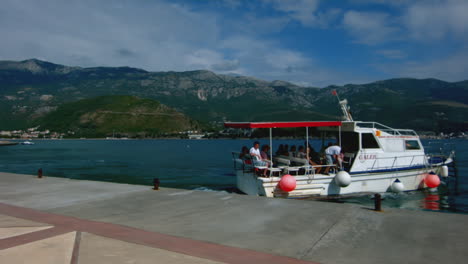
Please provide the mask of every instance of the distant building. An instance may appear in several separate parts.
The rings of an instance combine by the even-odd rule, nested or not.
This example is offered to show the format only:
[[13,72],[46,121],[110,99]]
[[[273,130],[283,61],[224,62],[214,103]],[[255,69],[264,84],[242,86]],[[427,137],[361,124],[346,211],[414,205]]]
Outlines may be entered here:
[[190,134],[188,135],[189,139],[202,139],[204,136],[204,134]]
[[0,136],[7,136],[9,137],[13,134],[9,131],[0,131]]

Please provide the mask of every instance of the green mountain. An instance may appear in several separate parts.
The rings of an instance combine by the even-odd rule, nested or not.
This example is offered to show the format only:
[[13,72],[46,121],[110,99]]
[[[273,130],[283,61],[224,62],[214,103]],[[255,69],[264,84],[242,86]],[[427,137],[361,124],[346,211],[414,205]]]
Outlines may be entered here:
[[124,67],[99,67],[91,68],[69,67],[33,59],[19,62],[11,61],[0,61],[0,130],[26,127],[39,118],[64,103],[104,95],[129,95],[156,100],[194,119],[206,122],[239,121],[338,120],[341,114],[336,98],[331,95],[331,90],[336,89],[341,99],[347,98],[355,120],[374,121],[398,128],[408,128],[431,131],[468,131],[465,117],[468,113],[468,81],[450,83],[434,79],[394,79],[359,85],[330,86],[325,88],[302,87],[283,81],[268,82],[249,77],[221,75],[208,71],[168,72],[149,72],[139,69]]
[[174,134],[182,131],[199,129],[200,125],[184,115],[154,100],[148,99],[143,99],[132,96],[103,96],[94,98],[85,99],[74,102],[62,104],[55,110],[42,117],[35,120],[36,124],[53,131],[62,132],[74,131],[75,136],[96,137],[112,136],[114,134],[129,136],[139,136],[143,137],[152,136],[160,136],[164,134]]

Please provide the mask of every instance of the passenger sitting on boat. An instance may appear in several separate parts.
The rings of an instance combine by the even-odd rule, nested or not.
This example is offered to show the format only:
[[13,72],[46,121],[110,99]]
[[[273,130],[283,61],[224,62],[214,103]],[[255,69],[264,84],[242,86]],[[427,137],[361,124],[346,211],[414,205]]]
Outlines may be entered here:
[[247,154],[249,154],[249,149],[245,146],[243,146],[241,150],[241,152],[239,156],[240,159],[245,159]]
[[[250,149],[249,154],[252,156],[253,160],[255,166],[267,166],[267,162],[263,161],[260,153],[260,149],[259,148],[260,144],[257,140],[253,143],[253,147]],[[267,171],[265,168],[263,171],[263,174],[266,178]]]
[[261,149],[260,156],[261,154],[262,161],[266,162],[268,164],[265,166],[270,166],[271,161],[268,158],[268,154],[270,150],[270,147],[267,145],[263,145]]
[[283,149],[283,153],[282,151],[281,155],[288,156],[289,156],[289,148],[288,144],[285,144]]
[[[337,157],[341,152],[341,147],[337,144],[333,145],[330,141],[328,144],[328,146],[325,150],[327,165],[332,165],[336,163],[337,161]],[[341,164],[339,164],[340,166],[341,168]]]
[[[320,164],[320,159],[318,153],[309,145],[306,152],[306,158],[310,164],[308,165],[317,166]],[[321,169],[321,167],[316,167],[315,169],[315,173],[320,173]]]
[[284,148],[283,144],[280,144],[277,151],[276,150],[276,154],[277,156],[282,155],[283,151],[284,153],[283,148]]
[[306,154],[304,146],[300,145],[302,146],[299,146],[297,154],[296,158],[297,157],[298,158],[302,158],[300,159],[306,158]]
[[288,154],[289,157],[295,157],[297,156],[296,147],[295,145],[292,145]]
[[309,156],[311,160],[318,164],[321,164],[320,154],[317,152],[315,150],[310,144],[309,147]]

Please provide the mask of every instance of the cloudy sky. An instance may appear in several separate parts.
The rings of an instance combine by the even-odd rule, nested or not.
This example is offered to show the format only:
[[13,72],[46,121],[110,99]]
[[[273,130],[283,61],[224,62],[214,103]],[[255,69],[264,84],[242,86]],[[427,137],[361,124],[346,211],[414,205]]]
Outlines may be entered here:
[[0,0],[0,60],[19,60],[36,58],[64,65],[88,67],[97,66],[130,66],[152,71],[178,71],[205,69],[224,74],[239,74],[267,80],[284,80],[307,86],[323,87],[334,84],[363,83],[398,77],[436,78],[448,81],[468,80],[468,0],[244,0],[166,0]]

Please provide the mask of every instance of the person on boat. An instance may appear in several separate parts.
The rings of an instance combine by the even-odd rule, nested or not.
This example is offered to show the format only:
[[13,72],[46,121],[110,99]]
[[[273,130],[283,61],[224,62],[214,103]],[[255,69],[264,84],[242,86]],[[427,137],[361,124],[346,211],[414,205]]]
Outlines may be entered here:
[[[262,159],[259,147],[260,147],[260,143],[257,141],[256,140],[253,144],[253,146],[250,150],[249,153],[252,158],[255,167],[256,166],[266,166],[268,165],[266,161],[262,160]],[[266,169],[263,169],[263,176],[266,177],[267,171]]]
[[297,155],[296,146],[294,145],[293,144],[290,148],[290,150],[288,154],[289,157],[296,157]]
[[276,152],[276,156],[282,155],[284,146],[282,145],[284,144],[280,144],[277,151]]
[[289,156],[289,148],[288,144],[285,144],[281,155],[288,156]]
[[[340,155],[341,151],[341,147],[337,144],[333,144],[330,142],[329,141],[328,146],[325,150],[326,159],[327,165],[331,165],[335,164],[338,160],[338,155]],[[339,164],[340,169],[341,168],[341,164]]]
[[341,150],[340,154],[337,155],[336,160],[337,158],[337,163],[339,167],[339,170],[343,170],[344,169],[343,166],[344,156],[344,152],[342,151]]
[[320,154],[317,152],[315,150],[310,144],[309,147],[309,156],[312,161],[318,164],[319,164],[323,163],[321,161]]
[[298,151],[296,157],[298,158],[302,158],[300,159],[306,158],[306,154],[304,146],[300,145],[302,146],[299,146]]
[[270,149],[269,145],[263,145],[261,149],[260,156],[261,154],[262,161],[266,162],[266,166],[270,166],[271,161],[269,160],[268,155]]
[[240,159],[244,159],[247,157],[245,156],[249,154],[249,149],[245,146],[243,146],[241,150],[241,152],[239,156]]
[[[318,153],[309,145],[306,152],[306,158],[308,161],[309,165],[315,166],[319,166],[320,164],[320,158]],[[315,167],[315,173],[320,173],[321,169],[321,167]]]
[[257,141],[255,141],[252,148],[250,148],[249,153],[252,158],[257,161],[261,161],[262,160],[261,158],[260,151],[259,146],[260,148],[260,143]]

